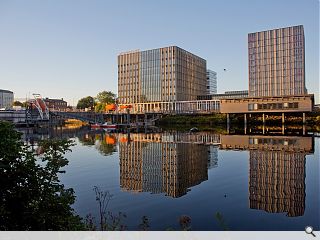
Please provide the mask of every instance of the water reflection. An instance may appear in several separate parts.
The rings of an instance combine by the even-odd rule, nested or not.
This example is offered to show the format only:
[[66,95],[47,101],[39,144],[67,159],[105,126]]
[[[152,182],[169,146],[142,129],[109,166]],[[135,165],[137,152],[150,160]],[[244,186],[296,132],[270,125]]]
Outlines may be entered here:
[[[248,157],[246,161],[248,169],[245,168],[245,174],[248,173],[248,180],[244,180],[248,182],[248,196],[243,190],[245,205],[256,212],[285,213],[289,217],[306,216],[306,155],[314,153],[314,138],[310,136],[269,136],[256,134],[252,135],[232,135],[218,134],[211,132],[202,132],[194,133],[174,131],[155,133],[132,133],[128,134],[116,133],[106,133],[102,131],[92,131],[87,129],[73,130],[61,130],[57,129],[47,135],[59,137],[76,137],[82,146],[92,146],[104,156],[110,156],[119,150],[119,168],[109,170],[121,174],[116,177],[117,185],[120,178],[120,187],[122,191],[127,191],[131,193],[148,192],[154,194],[160,194],[167,195],[166,199],[174,198],[178,202],[177,198],[187,195],[191,188],[208,180],[208,170],[212,169],[212,175],[216,174],[224,160],[221,156],[228,151],[248,151]],[[204,189],[209,196],[213,196],[215,189]],[[228,173],[222,173],[224,177],[233,177]],[[214,197],[217,202],[222,201]],[[235,169],[235,175],[239,169]],[[221,179],[215,179],[219,183]]]
[[92,131],[86,133],[82,135],[77,135],[77,137],[81,143],[85,146],[95,146],[95,147],[102,155],[106,156],[111,155],[117,151],[116,145],[117,143],[117,139],[115,135],[116,134],[106,133],[102,132],[104,131],[95,132],[97,131]]
[[303,216],[305,209],[305,199],[306,155],[314,153],[313,144],[313,137],[302,137],[250,136],[221,136],[221,149],[233,149],[249,150],[249,162],[250,166],[249,175],[249,204],[251,209],[257,209],[272,213],[277,213],[286,212],[288,217]]
[[122,190],[137,192],[166,193],[167,196],[177,198],[186,194],[190,188],[208,179],[208,169],[218,167],[218,145],[220,150],[240,150],[249,151],[249,208],[273,213],[286,212],[288,217],[303,216],[305,209],[305,195],[306,155],[314,153],[312,137],[275,136],[224,135],[208,133],[175,133],[149,134],[133,134],[129,135],[119,134],[120,172],[120,183]]
[[[216,142],[218,136],[198,135],[172,133],[170,134],[132,134],[128,136],[121,134],[119,136],[120,141],[119,145],[120,163],[120,185],[123,190],[138,192],[165,193],[168,196],[175,198],[185,195],[190,187],[197,185],[208,179],[208,166],[213,167],[217,165],[217,154],[210,154],[210,149],[208,145],[205,145],[203,140],[209,140],[205,137],[210,137],[210,140]],[[210,157],[216,158],[211,160]],[[191,142],[198,142],[196,144]]]

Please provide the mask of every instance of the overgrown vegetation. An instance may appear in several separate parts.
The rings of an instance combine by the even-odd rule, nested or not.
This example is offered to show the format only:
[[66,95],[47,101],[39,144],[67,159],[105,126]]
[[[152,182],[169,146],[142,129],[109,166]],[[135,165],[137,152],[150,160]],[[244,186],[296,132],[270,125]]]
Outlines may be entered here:
[[[0,180],[1,184],[0,193],[0,230],[60,230],[89,230],[112,231],[119,231],[128,229],[124,222],[127,216],[122,212],[114,213],[108,210],[109,203],[114,196],[107,191],[103,191],[97,187],[93,187],[98,205],[98,223],[90,213],[84,220],[76,214],[74,210],[71,206],[75,201],[75,195],[72,188],[66,188],[59,180],[58,175],[66,172],[62,168],[67,165],[68,161],[64,156],[66,152],[70,151],[73,141],[65,140],[51,139],[39,142],[38,146],[41,150],[42,154],[36,155],[33,148],[25,144],[21,141],[21,134],[13,129],[13,125],[6,122],[0,121]],[[180,229],[169,228],[165,230],[191,230],[191,217],[184,215],[179,218],[179,223]],[[150,229],[151,224],[150,219],[146,216],[142,216],[141,222],[136,229],[145,231]]]
[[70,151],[71,141],[67,140],[49,140],[38,143],[43,150],[43,155],[36,155],[32,149],[21,141],[21,134],[13,129],[13,126],[9,123],[0,121],[0,180],[1,184],[0,193],[0,230],[85,230],[85,226],[82,222],[80,217],[76,214],[71,206],[75,200],[74,191],[70,188],[66,188],[59,181],[58,174],[65,172],[61,168],[68,164],[68,160],[63,155],[68,151]]

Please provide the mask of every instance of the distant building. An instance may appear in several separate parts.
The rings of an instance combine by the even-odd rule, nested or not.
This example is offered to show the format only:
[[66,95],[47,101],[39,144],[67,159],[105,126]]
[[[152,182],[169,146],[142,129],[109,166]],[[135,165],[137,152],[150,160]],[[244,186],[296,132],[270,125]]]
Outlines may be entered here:
[[[118,56],[118,89],[119,103],[124,104],[147,103],[185,101],[196,100],[198,95],[206,95],[206,60],[199,57],[176,46],[161,48],[143,51],[137,51],[122,53]],[[158,104],[151,104],[150,111],[155,108],[159,108]]]
[[303,95],[308,94],[305,85],[305,44],[304,29],[302,25],[298,26],[295,26],[259,32],[248,34],[249,69],[249,97],[265,97],[299,95]]
[[6,108],[4,109],[11,108],[13,106],[14,96],[13,92],[6,90],[4,90],[0,89],[0,109]]
[[[314,101],[314,94],[308,94],[305,85],[305,39],[303,26],[296,26],[265,31],[248,34],[249,77],[249,97],[241,99],[221,99],[220,108],[220,113],[274,113],[299,112],[303,113],[303,118],[305,117],[305,113],[313,111]],[[284,122],[284,114],[282,118]]]
[[217,94],[203,95],[197,97],[197,100],[216,100],[232,98],[243,98],[248,97],[248,90],[243,90],[239,91],[227,91],[224,93]]
[[46,104],[46,106],[47,106],[49,110],[64,111],[68,110],[67,109],[67,102],[62,99],[64,98],[60,99],[52,99],[47,98],[43,99]]
[[209,95],[212,94],[216,94],[217,92],[217,74],[216,72],[209,69],[207,69],[206,75],[207,83],[206,87],[208,96]]
[[308,95],[284,96],[274,97],[250,97],[239,99],[220,99],[220,113],[257,113],[266,112],[273,113],[280,112],[278,113],[293,112],[310,112],[313,110],[314,102],[314,97],[313,93]]

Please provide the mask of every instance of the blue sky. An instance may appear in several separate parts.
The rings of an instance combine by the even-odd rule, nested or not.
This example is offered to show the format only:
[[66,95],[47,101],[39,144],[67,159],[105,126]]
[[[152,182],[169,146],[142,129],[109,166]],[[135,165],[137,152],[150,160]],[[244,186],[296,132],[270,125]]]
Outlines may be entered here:
[[[144,50],[172,45],[181,47],[207,60],[207,67],[218,73],[218,92],[248,89],[247,33],[296,25],[304,25],[306,44],[306,85],[310,93],[319,93],[319,1],[315,0],[193,0],[166,0],[158,1],[146,0],[116,1],[98,0],[92,1],[32,0],[26,1],[0,0],[0,89],[12,90],[17,98],[24,98],[30,93],[38,93],[51,98],[65,98],[69,104],[76,104],[79,98],[90,95],[95,96],[99,91],[106,90],[117,92],[117,56],[120,52],[137,49]],[[316,99],[319,103],[319,94]],[[224,68],[228,69],[225,73]]]

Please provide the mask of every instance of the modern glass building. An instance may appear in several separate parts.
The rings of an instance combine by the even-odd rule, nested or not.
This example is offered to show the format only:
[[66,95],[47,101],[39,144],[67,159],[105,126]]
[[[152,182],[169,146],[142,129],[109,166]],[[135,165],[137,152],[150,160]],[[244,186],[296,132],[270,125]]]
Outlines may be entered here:
[[199,57],[176,46],[162,48],[143,51],[134,51],[122,53],[118,55],[118,97],[120,104],[127,104],[153,102],[168,102],[181,101],[196,100],[198,95],[202,95],[206,94],[206,60]]
[[228,99],[233,98],[231,99],[243,98],[248,97],[248,90],[241,90],[237,91],[227,91],[224,93],[220,93],[198,96],[197,99],[200,100],[213,100]]
[[206,74],[207,80],[207,84],[206,89],[207,87],[207,93],[208,95],[212,94],[216,94],[217,92],[217,74],[216,72],[209,69],[208,68]]
[[252,97],[276,96],[301,95],[308,94],[305,85],[305,46],[304,29],[302,25],[295,26],[271,30],[253,33],[248,34],[249,75],[249,96]]

